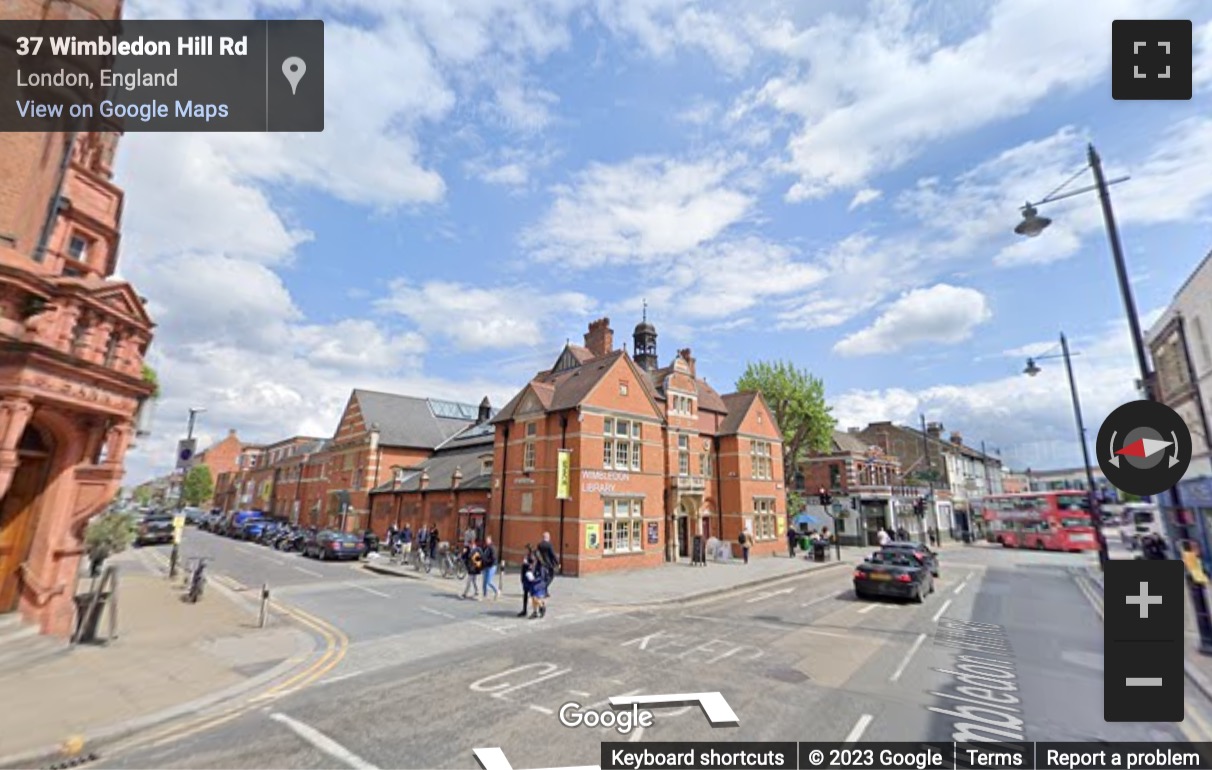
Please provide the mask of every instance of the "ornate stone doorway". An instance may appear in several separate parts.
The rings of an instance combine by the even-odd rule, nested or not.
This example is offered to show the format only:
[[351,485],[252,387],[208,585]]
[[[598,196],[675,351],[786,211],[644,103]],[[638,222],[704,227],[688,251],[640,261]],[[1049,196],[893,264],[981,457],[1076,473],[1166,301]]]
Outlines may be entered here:
[[26,561],[36,527],[38,509],[49,480],[54,447],[46,435],[32,426],[27,426],[18,445],[18,464],[9,488],[0,503],[0,614],[16,610],[21,591],[21,565]]

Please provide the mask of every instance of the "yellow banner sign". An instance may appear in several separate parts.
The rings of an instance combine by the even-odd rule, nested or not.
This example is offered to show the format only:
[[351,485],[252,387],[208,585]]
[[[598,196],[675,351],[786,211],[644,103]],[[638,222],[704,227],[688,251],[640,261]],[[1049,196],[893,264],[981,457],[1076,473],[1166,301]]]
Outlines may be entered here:
[[558,453],[557,476],[557,499],[566,500],[571,499],[571,450],[567,450],[561,449]]
[[597,550],[600,544],[599,535],[599,524],[586,524],[586,550]]

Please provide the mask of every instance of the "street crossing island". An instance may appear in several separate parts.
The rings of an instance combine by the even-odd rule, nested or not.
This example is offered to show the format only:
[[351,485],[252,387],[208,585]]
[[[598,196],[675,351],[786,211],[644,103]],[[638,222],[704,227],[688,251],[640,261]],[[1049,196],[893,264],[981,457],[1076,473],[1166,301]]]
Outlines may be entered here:
[[[110,70],[99,70],[99,87],[107,89],[116,87],[131,91],[141,87],[176,87],[178,83],[178,71],[174,69],[168,72],[145,72],[141,70],[130,72],[117,72]],[[93,79],[89,73],[61,70],[54,72],[28,73],[17,69],[17,86],[22,87],[59,87],[94,88]]]

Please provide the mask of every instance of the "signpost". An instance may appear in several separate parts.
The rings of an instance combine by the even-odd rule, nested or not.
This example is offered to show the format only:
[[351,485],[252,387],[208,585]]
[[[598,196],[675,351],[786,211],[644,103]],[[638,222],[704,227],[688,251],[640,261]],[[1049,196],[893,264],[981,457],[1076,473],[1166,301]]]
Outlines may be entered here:
[[834,530],[833,534],[834,538],[836,558],[839,562],[841,560],[839,528],[838,524],[841,519],[845,517],[845,506],[839,502],[833,502],[831,508],[830,516],[834,522]]

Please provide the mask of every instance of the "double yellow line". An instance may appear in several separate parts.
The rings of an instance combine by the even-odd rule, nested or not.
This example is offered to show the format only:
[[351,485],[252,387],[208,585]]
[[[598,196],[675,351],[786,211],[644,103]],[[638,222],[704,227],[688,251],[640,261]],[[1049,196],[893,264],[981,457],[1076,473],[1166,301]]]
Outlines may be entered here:
[[[341,630],[326,621],[298,608],[274,603],[271,610],[289,617],[297,623],[319,635],[324,640],[324,649],[320,657],[288,678],[251,697],[246,697],[219,713],[163,727],[148,733],[139,734],[105,748],[105,758],[109,759],[115,755],[132,749],[154,747],[181,740],[212,729],[235,719],[274,699],[300,690],[318,681],[341,662],[348,652],[349,638]],[[167,565],[167,561],[159,554],[154,555]]]

